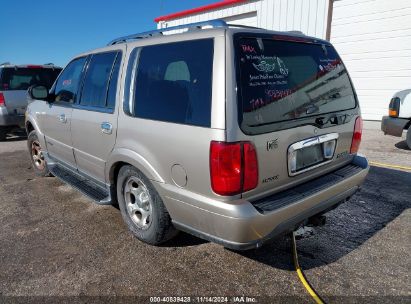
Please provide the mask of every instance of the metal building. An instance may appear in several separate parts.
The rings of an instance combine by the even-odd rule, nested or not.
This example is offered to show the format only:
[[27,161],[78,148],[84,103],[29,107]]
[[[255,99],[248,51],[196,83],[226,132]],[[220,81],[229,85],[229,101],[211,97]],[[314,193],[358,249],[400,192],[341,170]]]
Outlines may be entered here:
[[411,17],[411,1],[406,0],[279,0],[226,0],[156,18],[158,28],[214,19],[223,19],[229,23],[260,27],[279,31],[298,30],[308,35],[330,40],[334,45],[347,66],[353,80],[360,101],[363,117],[372,120],[380,120],[382,116],[386,114],[389,101],[394,93],[411,87],[411,27],[409,21]]

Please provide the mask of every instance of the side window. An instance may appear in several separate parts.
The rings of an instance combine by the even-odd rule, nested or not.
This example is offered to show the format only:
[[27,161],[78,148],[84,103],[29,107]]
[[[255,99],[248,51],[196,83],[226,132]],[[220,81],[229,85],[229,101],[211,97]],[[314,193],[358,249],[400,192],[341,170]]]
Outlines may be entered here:
[[145,47],[141,50],[135,86],[134,106],[133,113],[135,117],[206,127],[210,127],[211,112],[212,75],[213,53],[213,39],[208,39],[173,43]]
[[[118,52],[109,52],[107,53],[94,54],[89,62],[84,82],[81,96],[80,105],[101,108],[109,107],[106,103],[107,99],[108,93],[112,93],[113,89],[109,89],[110,76],[112,75],[113,66],[115,62]],[[116,81],[111,81],[110,87],[116,85],[117,77],[112,79]],[[110,100],[110,108],[114,106],[115,96],[114,97],[114,101]],[[117,76],[118,74],[118,67],[117,69]]]
[[81,78],[82,73],[83,69],[86,59],[86,57],[82,57],[71,61],[61,74],[56,83],[54,93],[55,91],[55,101],[60,101],[64,102],[73,103],[76,97],[77,92]]
[[115,105],[117,89],[117,86],[119,74],[121,59],[121,53],[119,52],[116,58],[112,72],[110,79],[109,87],[108,90],[106,106],[110,109],[114,109]]

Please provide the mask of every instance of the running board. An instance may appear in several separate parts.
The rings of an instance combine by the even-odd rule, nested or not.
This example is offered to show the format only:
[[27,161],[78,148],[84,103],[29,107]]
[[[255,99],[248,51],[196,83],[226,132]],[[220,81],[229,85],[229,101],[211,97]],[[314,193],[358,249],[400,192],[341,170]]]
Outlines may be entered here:
[[57,164],[49,165],[49,167],[51,173],[62,181],[68,184],[82,193],[94,201],[98,204],[103,205],[111,205],[112,201],[110,193],[108,190],[103,188],[97,184],[93,181],[84,177],[83,176]]

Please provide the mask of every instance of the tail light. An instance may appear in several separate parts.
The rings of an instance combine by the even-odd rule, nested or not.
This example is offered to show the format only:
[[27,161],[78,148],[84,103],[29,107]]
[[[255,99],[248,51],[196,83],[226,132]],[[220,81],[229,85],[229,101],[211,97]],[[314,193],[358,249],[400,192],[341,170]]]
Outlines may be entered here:
[[254,189],[257,185],[258,181],[258,165],[256,151],[252,143],[248,142],[240,142],[232,143],[212,141],[210,145],[210,169],[211,185],[214,192],[220,195],[233,195]]
[[363,122],[361,117],[357,117],[355,123],[350,152],[352,154],[354,154],[358,152],[361,141],[363,125]]
[[3,106],[7,105],[5,103],[5,99],[3,93],[0,93],[0,107]]
[[389,109],[389,116],[392,117],[398,117],[399,113],[400,103],[400,98],[398,97],[393,97],[390,102]]

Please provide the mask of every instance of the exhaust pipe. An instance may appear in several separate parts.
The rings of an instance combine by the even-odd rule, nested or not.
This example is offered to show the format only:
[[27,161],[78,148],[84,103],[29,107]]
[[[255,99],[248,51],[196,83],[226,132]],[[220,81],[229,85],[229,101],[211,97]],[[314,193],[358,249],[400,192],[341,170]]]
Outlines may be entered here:
[[309,218],[307,224],[309,226],[317,227],[324,226],[326,222],[326,216],[322,215],[316,215],[314,216]]

